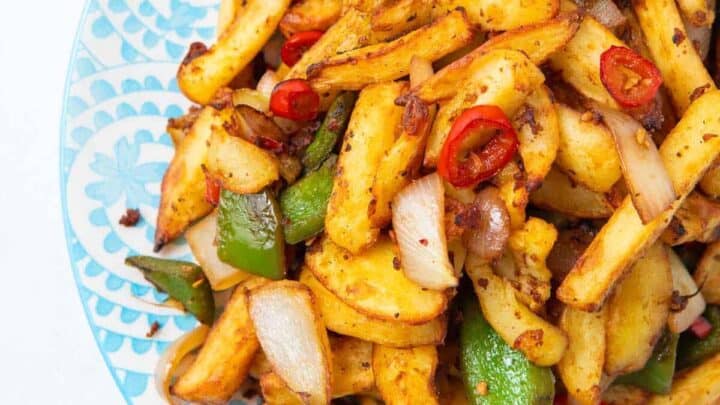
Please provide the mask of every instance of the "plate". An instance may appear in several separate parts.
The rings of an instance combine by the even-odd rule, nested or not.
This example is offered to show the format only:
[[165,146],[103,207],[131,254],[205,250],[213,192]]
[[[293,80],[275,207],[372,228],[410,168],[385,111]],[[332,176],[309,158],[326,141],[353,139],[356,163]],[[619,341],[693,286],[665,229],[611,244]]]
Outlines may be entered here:
[[[159,357],[175,338],[195,327],[197,323],[193,317],[158,305],[166,298],[144,280],[138,271],[124,265],[123,260],[127,255],[151,252],[161,179],[173,153],[172,141],[165,131],[166,118],[180,116],[190,103],[179,92],[174,75],[189,43],[194,41],[213,42],[219,0],[92,0],[87,3],[76,36],[67,78],[60,135],[61,193],[66,239],[76,284],[89,325],[108,369],[128,404],[158,404],[163,402],[154,387],[153,372]],[[162,256],[193,260],[185,241],[181,240],[164,249]],[[127,208],[138,208],[143,216],[137,226],[130,228],[119,225],[118,220]],[[151,338],[145,337],[151,324],[157,321],[162,328]],[[232,405],[260,402],[233,399]]]

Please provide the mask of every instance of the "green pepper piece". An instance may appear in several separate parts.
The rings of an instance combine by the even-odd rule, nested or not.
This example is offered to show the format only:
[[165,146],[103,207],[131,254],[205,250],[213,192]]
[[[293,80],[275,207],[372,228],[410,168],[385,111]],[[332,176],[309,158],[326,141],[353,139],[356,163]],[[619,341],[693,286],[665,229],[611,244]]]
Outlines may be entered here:
[[643,369],[618,377],[614,383],[622,384],[633,385],[653,393],[660,394],[666,394],[670,392],[675,368],[678,339],[679,335],[668,332],[666,332],[657,343],[653,352]]
[[285,189],[280,198],[280,204],[284,217],[284,230],[285,240],[290,244],[298,243],[319,234],[324,227],[324,223],[327,207],[332,189],[333,183],[335,159],[331,156],[321,168],[304,176],[301,180]]
[[[545,404],[552,404],[554,396],[554,377],[551,369],[534,365],[520,352],[509,347],[483,317],[475,297],[468,293],[463,300],[463,319],[460,331],[460,359],[463,378],[468,398],[472,404],[510,405]],[[488,389],[485,396],[478,392],[478,385],[484,381]]]
[[711,332],[704,340],[697,337],[689,331],[681,335],[678,347],[678,368],[683,368],[696,365],[720,351],[720,306],[714,306],[708,305],[703,316],[707,319],[712,326]]
[[316,170],[325,160],[329,156],[338,140],[342,137],[347,127],[357,96],[355,92],[343,92],[337,96],[331,105],[325,117],[321,126],[316,133],[312,142],[305,151],[302,162],[308,172]]
[[165,292],[172,298],[178,301],[202,323],[209,325],[213,323],[215,310],[213,294],[210,285],[203,272],[201,267],[193,263],[182,261],[164,259],[147,256],[132,256],[125,259],[126,264],[137,268],[142,271],[144,277],[158,289]]
[[222,261],[249,273],[276,280],[283,279],[285,272],[285,248],[284,244],[280,210],[275,199],[267,190],[256,194],[237,194],[227,190],[222,190],[218,208],[218,223],[217,250],[218,256]]

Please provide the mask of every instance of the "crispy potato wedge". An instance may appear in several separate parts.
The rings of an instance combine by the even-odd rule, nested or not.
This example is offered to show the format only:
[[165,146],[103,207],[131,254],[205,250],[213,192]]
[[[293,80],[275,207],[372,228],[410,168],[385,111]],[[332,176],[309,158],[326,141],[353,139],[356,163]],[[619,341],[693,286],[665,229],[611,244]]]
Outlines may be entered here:
[[223,188],[239,194],[257,193],[275,181],[280,177],[278,160],[270,153],[239,137],[230,135],[223,127],[215,127],[209,141],[206,169],[208,175],[221,183]]
[[434,0],[397,0],[384,2],[373,11],[371,21],[373,32],[380,33],[387,38],[395,38],[405,33],[419,28],[431,22]]
[[602,402],[609,405],[646,405],[651,395],[651,394],[639,388],[630,385],[614,384],[602,393]]
[[605,334],[606,338],[605,369],[606,374],[613,375],[625,374],[642,369],[651,355],[655,344],[662,334],[668,318],[672,293],[672,276],[667,252],[660,242],[654,244],[642,258],[629,270],[629,274],[618,283],[614,293],[605,306],[607,315]]
[[552,275],[546,264],[546,260],[557,238],[558,233],[554,226],[538,218],[530,217],[521,229],[512,232],[508,240],[508,247],[515,265],[515,281],[522,285],[519,291],[527,291],[532,300],[529,306],[533,311],[539,310],[550,296],[550,282]]
[[559,11],[559,0],[539,0],[521,1],[517,0],[511,1],[489,0],[480,1],[470,0],[438,0],[435,9],[436,16],[461,7],[466,10],[472,23],[480,25],[484,31],[505,31],[536,23],[541,23],[554,17]]
[[516,298],[514,288],[502,278],[494,274],[490,266],[473,255],[469,255],[466,261],[466,273],[472,281],[474,289],[485,317],[492,326],[508,345],[523,352],[531,362],[541,366],[550,366],[560,361],[568,345],[568,339],[564,332],[531,311]]
[[608,199],[605,195],[590,190],[581,185],[575,183],[564,173],[555,167],[553,167],[542,182],[540,188],[530,194],[530,200],[534,205],[563,214],[580,218],[609,218],[612,214],[613,208]]
[[443,342],[446,330],[446,319],[442,316],[423,324],[415,325],[394,321],[387,321],[370,318],[346,304],[328,290],[313,276],[311,271],[306,268],[300,273],[300,281],[312,290],[316,298],[325,323],[328,329],[340,334],[352,336],[383,345],[395,347],[408,347],[432,344],[439,344]]
[[236,17],[237,13],[242,7],[242,0],[221,0],[218,12],[218,18],[216,32],[217,37],[221,37],[232,23]]
[[326,31],[320,39],[309,49],[305,52],[301,58],[289,71],[283,79],[307,78],[307,70],[309,66],[326,60],[340,53],[346,52],[364,46],[369,45],[377,41],[372,34],[370,19],[370,15],[352,8],[343,13],[341,18]]
[[579,16],[575,13],[560,16],[553,20],[507,32],[492,38],[471,52],[441,69],[433,76],[419,85],[412,88],[411,95],[418,97],[427,103],[453,98],[461,88],[456,84],[462,82],[473,76],[478,69],[482,69],[489,61],[483,56],[493,50],[503,49],[516,50],[522,52],[534,63],[538,65],[544,62],[549,56],[565,45],[575,33],[579,25]]
[[568,391],[569,395],[578,403],[584,405],[593,405],[599,402],[602,392],[603,365],[605,360],[606,341],[605,315],[604,311],[594,313],[581,311],[570,307],[565,307],[557,324],[568,335],[568,347],[556,368],[560,377]]
[[684,26],[675,2],[670,0],[644,1],[637,1],[632,2],[634,10],[644,34],[646,43],[655,63],[663,78],[664,85],[669,91],[678,116],[682,115],[693,101],[704,92],[715,89],[714,83],[693,45],[687,36]]
[[397,79],[408,75],[411,57],[416,56],[433,61],[461,47],[472,39],[473,29],[464,12],[460,9],[440,18],[429,25],[420,28],[390,42],[376,44],[352,50],[310,66],[307,72],[307,76],[313,88],[319,92],[334,90],[358,90],[369,84],[378,83]]
[[527,186],[526,174],[521,169],[519,164],[514,161],[510,161],[495,177],[494,182],[498,185],[499,197],[504,203],[510,219],[510,225],[511,229],[519,229],[523,227],[526,218],[525,209],[529,201],[529,192]]
[[179,148],[180,143],[182,142],[191,130],[197,118],[202,110],[202,108],[197,106],[191,106],[186,113],[179,117],[170,118],[166,126],[166,131],[172,140],[175,149]]
[[681,260],[673,250],[669,248],[667,248],[670,266],[672,273],[673,295],[678,295],[682,297],[687,297],[687,302],[683,309],[676,311],[671,311],[667,319],[667,326],[671,333],[680,333],[688,329],[691,325],[704,311],[706,307],[706,303],[702,294],[698,294],[698,287],[690,273]]
[[370,13],[378,8],[389,0],[343,0],[343,6],[342,11],[343,15],[348,12],[352,9],[358,10],[366,13]]
[[385,404],[389,405],[434,404],[439,404],[435,384],[435,373],[438,362],[438,354],[435,346],[430,345],[404,349],[390,347],[374,344],[372,355],[372,367],[375,375],[377,387]]
[[555,107],[550,98],[548,90],[545,86],[540,86],[531,93],[515,117],[514,124],[519,140],[519,151],[527,177],[526,189],[531,191],[536,189],[541,185],[543,180],[551,169],[557,155],[560,140],[558,115]]
[[284,280],[270,283],[249,292],[249,311],[259,342],[273,369],[293,392],[300,394],[305,402],[312,405],[330,403],[332,381],[331,377],[331,353],[327,333],[312,293],[306,286],[295,281]]
[[330,338],[330,345],[332,353],[332,369],[333,381],[332,394],[334,398],[370,392],[375,388],[375,378],[371,364],[373,352],[373,344],[367,341],[345,336]]
[[259,382],[264,402],[270,405],[304,405],[307,403],[301,395],[292,391],[279,375],[271,371],[261,376]]
[[373,196],[371,190],[381,161],[386,151],[391,148],[395,140],[395,130],[401,121],[403,109],[393,103],[405,86],[402,82],[390,82],[382,84],[368,86],[360,94],[353,110],[343,143],[337,165],[337,173],[334,179],[333,189],[328,205],[325,221],[326,232],[333,241],[353,253],[358,253],[372,244],[379,234],[379,228],[374,227],[368,214]]
[[720,91],[711,91],[694,102],[660,147],[659,151],[670,176],[675,190],[679,197],[670,209],[650,223],[643,225],[629,197],[627,197],[602,229],[565,279],[557,291],[558,298],[569,305],[587,310],[598,309],[602,304],[615,283],[629,266],[658,238],[686,196],[690,193],[701,176],[712,163],[720,152],[720,137],[707,137],[702,134],[720,134],[720,120],[715,111],[720,99]]
[[678,245],[694,241],[705,243],[710,243],[716,241],[720,236],[720,203],[709,199],[698,192],[692,192],[686,199],[677,211],[670,224],[663,234],[661,239],[666,243],[672,245]]
[[215,241],[217,230],[217,214],[214,210],[213,212],[198,222],[188,229],[185,235],[186,239],[195,258],[202,268],[213,290],[218,291],[225,290],[254,276],[236,268],[220,260],[218,256]]
[[616,109],[620,107],[603,85],[600,78],[600,55],[612,46],[627,46],[618,39],[611,31],[590,16],[585,16],[573,38],[560,50],[550,57],[550,63],[553,68],[561,72],[562,78],[584,96]]
[[601,193],[608,192],[615,183],[622,178],[622,173],[620,161],[611,132],[604,125],[595,122],[591,119],[584,119],[584,115],[562,104],[556,104],[559,124],[559,145],[556,164],[564,172],[574,181],[583,185],[589,189]]
[[402,270],[395,267],[393,262],[396,257],[395,246],[388,237],[381,237],[374,245],[361,254],[352,255],[325,237],[310,249],[305,258],[307,266],[322,285],[348,305],[372,318],[416,324],[428,322],[442,314],[447,306],[447,298],[443,292],[425,289],[407,279]]
[[714,199],[720,199],[720,161],[716,161],[712,166],[706,173],[700,181],[698,185],[703,192],[710,197]]
[[[501,49],[491,51],[481,56],[481,60],[474,63],[472,73],[467,76],[463,86],[459,88],[452,99],[440,107],[431,131],[425,153],[424,165],[430,167],[435,166],[445,140],[455,118],[464,110],[475,105],[486,104],[499,106],[511,118],[531,92],[544,82],[544,77],[541,71],[524,55],[518,51]],[[428,102],[433,102],[428,100],[422,100]]]
[[296,33],[300,32],[316,30],[325,31],[340,18],[342,7],[342,0],[302,0],[292,5],[286,12],[279,23],[279,29],[285,37],[289,37]]
[[677,0],[677,5],[685,20],[686,20],[691,24],[697,27],[712,26],[715,18],[714,2],[711,2],[707,0]]
[[218,403],[228,401],[233,394],[238,390],[245,379],[255,355],[259,348],[259,343],[248,310],[248,303],[247,294],[250,290],[258,288],[268,282],[264,280],[256,279],[237,287],[223,313],[213,326],[196,359],[190,367],[178,380],[172,388],[173,394],[189,401]]
[[200,104],[206,104],[210,102],[217,91],[232,81],[253,59],[272,35],[285,11],[290,4],[290,0],[281,0],[269,2],[262,0],[247,0],[242,3],[242,8],[236,11],[235,18],[218,40],[210,49],[198,56],[189,54],[180,66],[177,75],[178,86],[189,99]]
[[720,304],[720,242],[716,242],[707,246],[699,263],[693,275],[696,284],[701,286],[701,293],[708,304]]
[[658,395],[652,397],[649,402],[648,405],[679,404],[711,404],[716,403],[720,397],[720,354],[716,354],[698,366],[676,377],[673,382],[671,391],[669,395],[662,396]]
[[161,187],[161,198],[158,214],[154,239],[154,251],[158,251],[167,243],[179,236],[191,223],[212,211],[213,207],[205,199],[205,175],[202,169],[203,164],[207,161],[208,149],[208,142],[216,127],[220,127],[230,118],[230,111],[219,112],[211,107],[205,107],[200,113],[186,137],[176,149],[175,154],[164,175]]

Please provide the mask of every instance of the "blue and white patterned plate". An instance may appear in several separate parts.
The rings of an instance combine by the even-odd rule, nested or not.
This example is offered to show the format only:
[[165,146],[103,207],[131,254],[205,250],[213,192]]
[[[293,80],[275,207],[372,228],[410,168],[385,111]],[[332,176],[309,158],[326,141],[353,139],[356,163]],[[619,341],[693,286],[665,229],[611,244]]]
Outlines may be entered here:
[[[180,116],[189,104],[180,93],[174,78],[178,63],[191,41],[213,42],[219,0],[90,0],[85,9],[76,37],[67,79],[61,130],[61,188],[66,238],[76,283],[92,332],[110,372],[126,401],[135,404],[157,404],[162,402],[154,388],[153,371],[159,356],[175,338],[197,326],[194,318],[174,310],[157,306],[165,298],[141,277],[140,273],[125,266],[122,262],[127,255],[151,252],[161,179],[173,152],[172,143],[164,128],[168,117]],[[143,219],[135,228],[118,226],[118,220],[126,208],[139,208]],[[192,255],[183,240],[165,249],[163,254],[171,257],[190,259]],[[152,339],[146,338],[147,331],[155,320],[162,328]],[[233,400],[234,405],[245,403]]]

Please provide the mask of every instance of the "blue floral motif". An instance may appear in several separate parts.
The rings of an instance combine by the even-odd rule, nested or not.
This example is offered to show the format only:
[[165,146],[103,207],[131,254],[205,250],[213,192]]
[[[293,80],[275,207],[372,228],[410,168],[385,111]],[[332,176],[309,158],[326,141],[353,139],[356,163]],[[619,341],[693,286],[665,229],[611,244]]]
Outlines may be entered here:
[[136,208],[142,204],[152,206],[156,206],[159,202],[159,196],[151,194],[146,188],[147,184],[160,182],[168,163],[156,162],[138,164],[141,142],[131,143],[126,138],[122,138],[114,145],[114,157],[101,153],[95,153],[95,158],[90,167],[92,171],[103,177],[102,181],[89,184],[85,190],[88,197],[99,201],[106,207],[113,205],[125,195],[127,207]]

